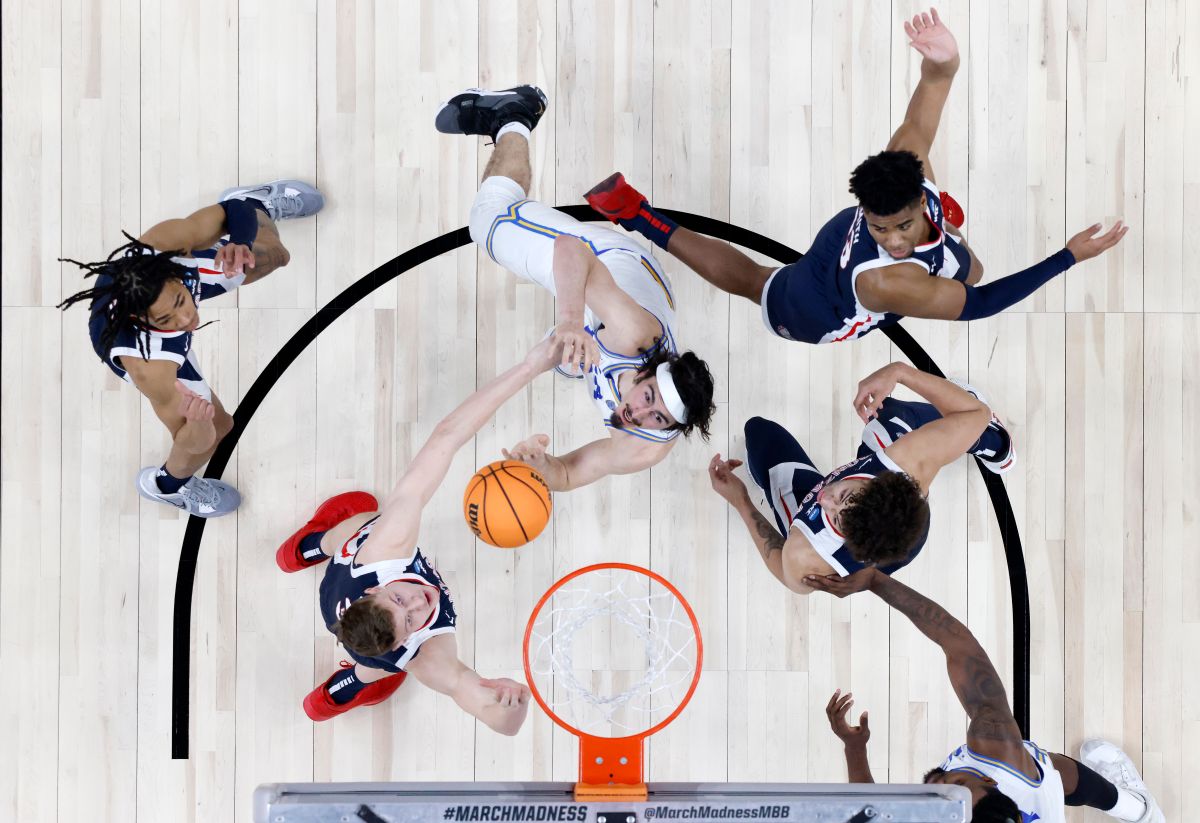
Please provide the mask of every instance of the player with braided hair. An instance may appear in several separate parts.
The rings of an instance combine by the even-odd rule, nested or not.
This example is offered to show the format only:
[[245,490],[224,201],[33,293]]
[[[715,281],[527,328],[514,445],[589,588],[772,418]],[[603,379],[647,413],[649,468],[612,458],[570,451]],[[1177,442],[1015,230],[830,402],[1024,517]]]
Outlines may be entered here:
[[[827,475],[818,470],[799,443],[779,424],[756,416],[745,423],[748,471],[767,497],[774,516],[774,524],[758,511],[743,482],[732,473],[742,462],[714,456],[709,467],[711,486],[739,512],[768,568],[781,583],[799,594],[813,591],[804,581],[806,575],[848,575],[869,565],[891,574],[914,560],[928,537],[930,514],[927,496],[937,472],[966,452],[995,474],[1002,474],[1014,467],[1017,458],[1011,437],[976,389],[919,371],[903,363],[891,363],[861,380],[853,406],[865,425],[857,458]],[[898,384],[905,386],[930,402],[908,402],[888,397]]]
[[241,497],[230,484],[195,476],[233,425],[233,421],[201,375],[192,348],[192,334],[200,327],[199,302],[261,279],[290,261],[274,222],[314,214],[323,206],[323,197],[315,188],[295,180],[281,180],[257,186],[225,190],[218,204],[202,208],[186,218],[163,221],[118,248],[101,261],[83,262],[64,257],[94,279],[93,285],[68,297],[58,306],[63,309],[88,300],[90,310],[89,331],[96,354],[119,377],[134,384],[151,403],[155,413],[173,435],[171,451],[162,465],[143,468],[135,479],[139,495],[201,517],[217,517],[235,511]]

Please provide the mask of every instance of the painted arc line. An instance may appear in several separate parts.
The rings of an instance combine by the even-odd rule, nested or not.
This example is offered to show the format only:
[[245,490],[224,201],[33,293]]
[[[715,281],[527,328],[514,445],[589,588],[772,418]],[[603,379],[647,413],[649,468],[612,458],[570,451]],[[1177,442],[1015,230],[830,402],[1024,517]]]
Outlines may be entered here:
[[[286,342],[257,377],[233,414],[234,426],[218,446],[208,464],[205,477],[220,478],[250,420],[281,376],[314,340],[340,316],[384,284],[438,256],[472,243],[466,226],[411,248],[356,281],[321,308]],[[1010,501],[1000,477],[979,467],[998,522],[1008,568],[1013,616],[1013,711],[1024,738],[1029,739],[1030,629],[1028,585],[1022,547]],[[207,520],[193,516],[188,521],[181,546],[173,610],[172,653],[171,759],[187,759],[189,747],[190,698],[191,607],[198,556]],[[802,254],[773,239],[723,221],[699,215],[664,209],[664,213],[688,229],[747,248],[786,265],[799,259]],[[899,323],[882,330],[916,368],[940,377],[943,373],[911,335]],[[605,219],[585,204],[556,207],[560,211],[584,223]]]

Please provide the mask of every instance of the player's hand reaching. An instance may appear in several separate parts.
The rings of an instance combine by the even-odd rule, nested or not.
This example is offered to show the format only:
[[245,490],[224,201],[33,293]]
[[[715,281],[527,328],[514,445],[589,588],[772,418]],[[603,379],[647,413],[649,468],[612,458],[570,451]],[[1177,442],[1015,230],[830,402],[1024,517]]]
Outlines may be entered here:
[[865,747],[870,737],[867,711],[862,712],[857,726],[850,726],[846,716],[849,709],[853,704],[853,694],[848,692],[843,695],[839,689],[834,692],[827,705],[825,711],[833,731],[843,742],[847,747],[854,746]]
[[482,687],[492,690],[497,704],[505,708],[514,708],[524,705],[530,697],[530,691],[526,685],[508,678],[497,678],[491,679],[481,678],[479,682]]
[[1103,225],[1099,223],[1094,224],[1073,236],[1066,242],[1066,247],[1074,256],[1077,263],[1095,257],[1117,245],[1128,231],[1128,226],[1124,224],[1123,220],[1117,220],[1111,229],[1103,234],[1097,234]]
[[560,362],[560,344],[552,335],[543,339],[528,352],[524,361],[539,374],[552,368]]
[[904,29],[909,38],[910,45],[930,61],[937,64],[953,64],[953,68],[958,68],[959,52],[955,38],[941,20],[936,8],[931,8],[929,13],[916,14],[911,21],[904,22]]
[[502,449],[501,453],[505,459],[521,461],[535,468],[539,468],[546,460],[546,452],[550,444],[550,437],[545,434],[536,434],[518,443],[510,449]]
[[230,243],[223,246],[216,254],[215,261],[217,268],[221,270],[227,278],[235,277],[243,274],[245,267],[255,268],[255,258],[253,253],[247,245]]
[[839,598],[843,598],[851,594],[868,590],[879,573],[874,567],[866,567],[846,577],[837,574],[823,575],[808,575],[803,578],[803,584],[813,589],[829,593]]
[[175,388],[180,397],[178,408],[178,413],[184,417],[188,422],[209,422],[214,419],[215,411],[214,404],[189,389],[182,381],[177,379],[175,383]]
[[745,483],[733,473],[735,469],[743,464],[741,460],[723,460],[718,452],[711,460],[708,469],[711,486],[717,493],[729,503],[734,504],[749,497]]
[[598,364],[600,357],[599,348],[594,338],[586,332],[582,325],[576,323],[564,322],[555,327],[553,334],[554,341],[562,344],[561,367],[572,375],[577,373],[588,374],[593,366]]
[[860,381],[853,403],[853,407],[858,415],[864,422],[868,422],[874,418],[882,404],[896,387],[899,377],[899,369],[903,364],[891,363],[879,369]]

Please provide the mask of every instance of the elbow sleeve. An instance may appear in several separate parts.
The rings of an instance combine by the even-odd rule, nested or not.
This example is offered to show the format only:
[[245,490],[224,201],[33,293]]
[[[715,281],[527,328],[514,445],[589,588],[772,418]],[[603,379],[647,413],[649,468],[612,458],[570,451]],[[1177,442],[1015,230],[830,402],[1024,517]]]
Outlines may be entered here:
[[1023,300],[1056,276],[1066,271],[1076,262],[1072,253],[1065,248],[1033,266],[980,287],[964,285],[966,293],[964,305],[958,320],[967,321],[993,316]]

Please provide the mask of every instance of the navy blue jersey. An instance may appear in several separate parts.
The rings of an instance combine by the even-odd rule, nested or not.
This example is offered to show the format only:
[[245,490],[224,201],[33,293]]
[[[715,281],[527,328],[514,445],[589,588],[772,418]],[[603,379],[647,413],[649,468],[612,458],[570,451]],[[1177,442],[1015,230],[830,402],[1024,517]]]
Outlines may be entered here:
[[[874,453],[864,446],[860,448],[860,458],[833,471],[816,484],[800,501],[791,522],[791,526],[801,531],[814,550],[842,576],[849,576],[866,565],[854,559],[845,543],[844,536],[838,531],[819,504],[818,499],[823,488],[830,483],[838,480],[859,478],[870,479],[887,472],[904,472],[882,449]],[[879,567],[880,571],[889,575],[909,564],[921,551],[928,537],[929,523],[904,561]]]
[[427,624],[413,632],[399,648],[376,657],[366,657],[345,649],[353,659],[364,666],[395,672],[402,671],[418,652],[421,644],[432,636],[455,632],[456,616],[449,590],[436,570],[417,548],[409,558],[391,559],[363,565],[355,563],[356,555],[370,536],[371,531],[379,516],[366,523],[345,542],[326,567],[319,594],[321,613],[327,627],[331,630],[351,604],[365,596],[366,590],[399,581],[434,587],[438,590],[433,612]]
[[[172,257],[172,261],[195,271],[197,277],[185,282],[195,303],[221,295],[238,287],[245,279],[245,274],[227,278],[212,262],[219,247],[197,251],[190,257]],[[170,360],[178,366],[180,379],[189,384],[203,382],[195,363],[190,356],[192,332],[150,329],[145,358],[152,360]],[[119,335],[110,351],[103,351],[100,344],[101,335],[109,322],[110,303],[93,305],[89,323],[89,332],[94,349],[103,362],[118,376],[128,381],[129,377],[117,358],[124,356],[143,357],[138,332],[126,330]],[[111,279],[105,275],[97,275],[96,286],[111,284]]]
[[764,321],[772,332],[787,339],[811,343],[828,343],[856,339],[876,328],[893,324],[900,319],[900,314],[871,312],[859,302],[855,287],[856,278],[864,271],[904,263],[920,264],[931,276],[947,277],[965,282],[970,270],[970,253],[958,239],[944,231],[944,218],[939,189],[927,179],[923,184],[926,208],[924,213],[934,238],[916,248],[909,258],[895,259],[870,236],[861,207],[844,209],[822,227],[805,256],[801,260],[777,270],[768,281],[763,291],[762,306]]

